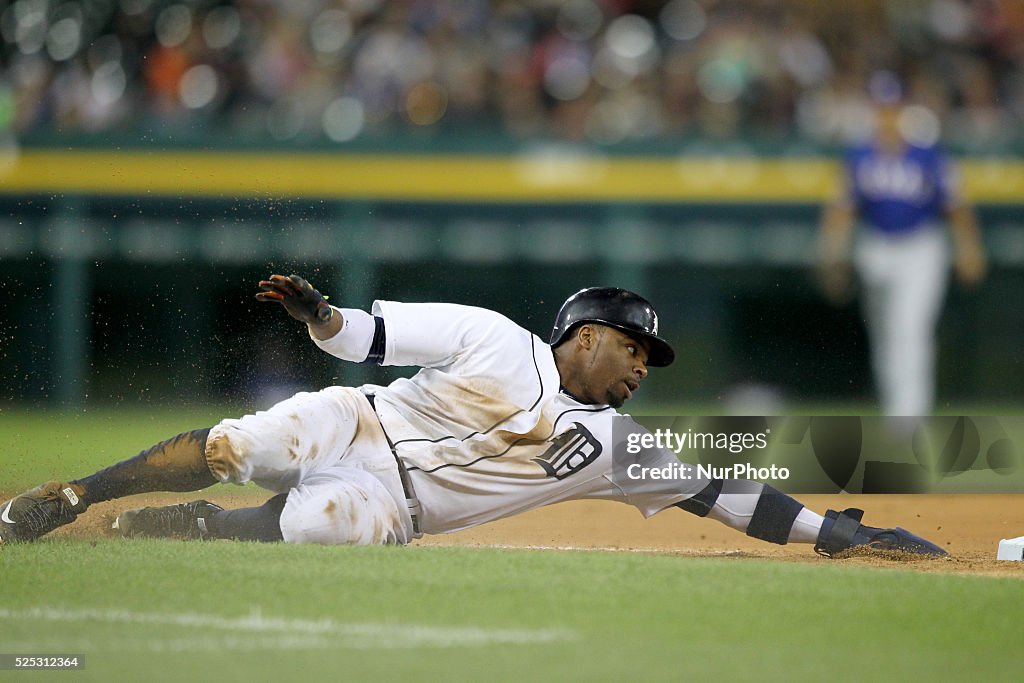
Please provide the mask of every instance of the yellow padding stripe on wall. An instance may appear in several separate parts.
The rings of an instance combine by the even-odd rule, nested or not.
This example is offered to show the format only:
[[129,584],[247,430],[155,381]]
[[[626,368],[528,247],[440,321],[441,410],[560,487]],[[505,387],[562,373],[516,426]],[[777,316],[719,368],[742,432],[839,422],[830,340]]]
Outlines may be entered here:
[[[500,156],[458,156],[262,153],[63,151],[26,150],[14,157],[0,158],[0,194],[73,193],[142,196],[246,197],[508,202],[635,201],[648,202],[818,202],[828,197],[835,187],[836,162],[819,158],[799,159],[690,157],[671,158],[562,156],[549,153]],[[960,164],[967,196],[977,202],[1024,203],[1024,163],[1019,161],[968,159]]]

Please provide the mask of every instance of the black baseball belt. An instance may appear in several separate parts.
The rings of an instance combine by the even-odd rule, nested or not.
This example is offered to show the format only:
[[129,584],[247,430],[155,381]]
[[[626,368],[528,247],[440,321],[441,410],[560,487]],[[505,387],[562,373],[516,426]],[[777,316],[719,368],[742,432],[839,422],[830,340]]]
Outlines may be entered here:
[[390,451],[395,461],[412,523],[413,531],[417,536],[421,535],[419,523],[420,504],[413,488],[407,469],[399,456],[389,436],[384,428],[376,411],[375,400],[375,395],[370,393],[362,392],[373,409],[389,446]]

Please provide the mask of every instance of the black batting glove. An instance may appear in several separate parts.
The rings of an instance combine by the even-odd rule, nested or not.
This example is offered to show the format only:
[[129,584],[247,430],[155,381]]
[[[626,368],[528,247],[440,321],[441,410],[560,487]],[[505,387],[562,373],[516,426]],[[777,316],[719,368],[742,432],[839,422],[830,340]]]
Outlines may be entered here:
[[260,281],[259,286],[262,291],[256,294],[257,300],[265,302],[276,302],[282,304],[290,316],[313,327],[327,325],[334,312],[323,295],[300,276],[292,275],[287,277],[274,274],[267,280]]

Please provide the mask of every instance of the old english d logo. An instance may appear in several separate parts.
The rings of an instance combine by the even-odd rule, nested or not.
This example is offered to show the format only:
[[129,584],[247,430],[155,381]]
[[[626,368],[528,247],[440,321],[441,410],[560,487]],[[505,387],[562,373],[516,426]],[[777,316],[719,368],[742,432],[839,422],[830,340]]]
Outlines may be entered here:
[[532,459],[543,467],[547,474],[560,480],[569,476],[596,460],[602,452],[602,447],[599,441],[580,423],[573,423],[572,427],[551,441],[551,445],[541,456]]

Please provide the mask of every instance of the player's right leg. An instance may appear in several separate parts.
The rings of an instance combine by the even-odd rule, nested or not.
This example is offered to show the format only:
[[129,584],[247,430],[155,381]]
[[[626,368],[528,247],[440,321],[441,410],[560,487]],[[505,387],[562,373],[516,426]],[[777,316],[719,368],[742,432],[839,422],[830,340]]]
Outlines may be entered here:
[[937,354],[936,329],[947,285],[949,262],[944,235],[937,229],[912,236],[899,252],[900,265],[894,273],[897,283],[892,295],[892,377],[894,388],[893,415],[912,416],[925,416],[932,413],[935,400],[935,361]]

